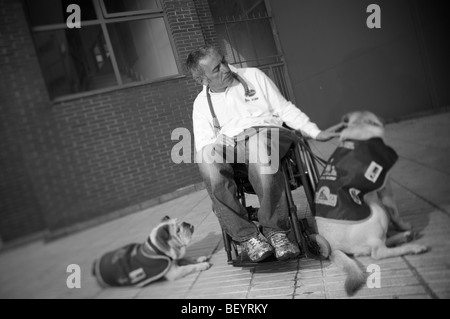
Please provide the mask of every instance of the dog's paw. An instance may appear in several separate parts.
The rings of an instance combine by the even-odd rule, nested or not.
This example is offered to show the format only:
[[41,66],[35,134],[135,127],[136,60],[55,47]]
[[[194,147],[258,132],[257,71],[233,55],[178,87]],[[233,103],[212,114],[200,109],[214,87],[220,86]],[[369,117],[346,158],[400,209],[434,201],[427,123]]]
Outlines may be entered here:
[[428,251],[428,247],[421,245],[411,245],[411,252],[414,254],[419,254],[424,253]]
[[201,263],[206,262],[210,260],[211,256],[200,256],[202,257],[198,257],[196,260],[197,263]]
[[401,220],[396,223],[396,229],[400,231],[413,231],[413,225],[408,222],[406,222]]
[[200,271],[204,271],[209,269],[213,265],[208,262],[201,262],[196,265],[198,270]]
[[418,232],[412,230],[404,233],[405,238],[405,242],[407,243],[418,239],[422,237],[422,235]]

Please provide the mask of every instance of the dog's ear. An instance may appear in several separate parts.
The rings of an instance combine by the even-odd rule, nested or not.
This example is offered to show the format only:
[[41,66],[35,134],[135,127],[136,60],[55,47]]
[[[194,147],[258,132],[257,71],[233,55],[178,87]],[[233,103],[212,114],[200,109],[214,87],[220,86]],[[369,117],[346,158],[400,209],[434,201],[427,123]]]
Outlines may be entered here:
[[348,113],[344,115],[341,120],[342,123],[348,124],[350,119],[350,114],[352,113]]
[[161,239],[165,241],[168,241],[171,237],[171,236],[169,228],[170,228],[169,225],[164,225],[158,229],[157,236],[160,240]]
[[172,236],[170,232],[170,226],[169,224],[165,224],[158,228],[156,234],[155,238],[154,238],[157,244],[158,248],[159,248],[164,252],[168,252],[170,251],[170,247],[168,243]]
[[385,123],[385,120],[379,116],[374,114],[374,113],[367,111],[365,112],[364,113],[364,122],[370,125],[381,127],[384,127]]
[[383,118],[377,115],[378,120],[379,120],[383,127],[386,125],[386,120]]
[[164,222],[171,219],[169,216],[164,216],[166,217],[163,217],[161,221]]

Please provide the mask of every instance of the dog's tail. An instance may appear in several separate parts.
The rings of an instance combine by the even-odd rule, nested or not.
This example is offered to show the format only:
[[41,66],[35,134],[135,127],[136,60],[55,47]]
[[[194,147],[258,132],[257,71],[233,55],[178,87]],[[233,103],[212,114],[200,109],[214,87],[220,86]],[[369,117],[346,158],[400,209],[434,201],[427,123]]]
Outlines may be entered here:
[[346,272],[347,276],[345,283],[345,289],[348,296],[354,295],[366,282],[366,274],[357,263],[355,260],[350,258],[343,252],[339,250],[333,250],[330,256],[330,260],[335,264]]

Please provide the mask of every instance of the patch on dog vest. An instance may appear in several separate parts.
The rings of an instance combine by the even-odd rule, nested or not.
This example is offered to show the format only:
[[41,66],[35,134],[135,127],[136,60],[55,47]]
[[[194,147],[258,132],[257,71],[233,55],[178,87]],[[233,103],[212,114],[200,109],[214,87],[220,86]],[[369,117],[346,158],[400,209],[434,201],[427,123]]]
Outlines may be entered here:
[[371,163],[364,176],[365,176],[365,178],[374,183],[376,183],[377,180],[381,173],[383,169],[383,167],[375,162],[371,162]]
[[333,207],[335,207],[337,203],[337,196],[331,193],[329,188],[325,186],[322,186],[317,193],[316,199],[316,203]]
[[337,178],[337,174],[336,169],[334,165],[327,165],[322,175],[323,178],[329,180],[333,180],[334,182]]
[[331,219],[353,221],[360,221],[370,216],[370,208],[364,201],[364,196],[383,187],[387,175],[398,159],[398,156],[394,150],[388,146],[386,146],[381,138],[373,138],[366,141],[347,141],[340,145],[331,156],[324,171],[321,176],[318,185],[315,199],[316,207],[316,216]]

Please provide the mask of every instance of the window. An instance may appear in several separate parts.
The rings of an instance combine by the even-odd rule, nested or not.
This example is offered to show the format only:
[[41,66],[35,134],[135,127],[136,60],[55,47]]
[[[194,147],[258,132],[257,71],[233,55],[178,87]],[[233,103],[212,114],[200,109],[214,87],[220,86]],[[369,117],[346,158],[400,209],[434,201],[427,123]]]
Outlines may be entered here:
[[[155,81],[179,75],[180,69],[175,57],[173,44],[168,32],[167,23],[159,0],[25,0],[41,67],[51,99],[65,96],[133,83]],[[78,4],[81,10],[81,28],[68,29],[66,22],[71,12],[67,13],[67,7],[71,4]]]

